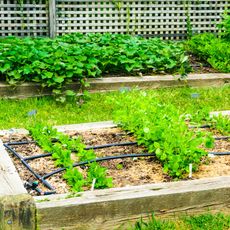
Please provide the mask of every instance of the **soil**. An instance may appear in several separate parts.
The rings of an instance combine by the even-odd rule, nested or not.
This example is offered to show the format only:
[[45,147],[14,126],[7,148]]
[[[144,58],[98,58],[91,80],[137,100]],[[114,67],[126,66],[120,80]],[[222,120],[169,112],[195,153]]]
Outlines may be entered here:
[[[154,157],[135,158],[119,159],[102,162],[101,165],[108,168],[107,175],[113,178],[113,183],[114,187],[121,187],[135,185],[140,185],[148,183],[167,182],[172,181],[172,178],[163,173],[162,167],[158,160]],[[118,128],[111,128],[107,129],[101,129],[90,131],[67,133],[72,137],[77,136],[81,136],[84,142],[87,146],[91,146],[112,143],[135,141],[135,138]],[[199,172],[193,173],[193,179],[218,176],[230,175],[230,155],[228,156],[218,156],[206,158],[203,163],[199,168]],[[142,153],[147,151],[142,147],[134,145],[130,146],[118,146],[95,150],[97,157],[113,155],[117,155],[135,153]],[[38,173],[42,176],[56,169],[57,169],[51,157],[45,157],[29,161],[30,166]],[[57,193],[66,193],[70,191],[70,189],[63,178],[61,173],[48,178],[47,181],[55,188]],[[30,156],[40,154],[44,152],[34,143],[24,145],[13,146],[15,150],[23,156]],[[22,180],[32,182],[37,180],[21,163],[21,162],[10,153],[19,174]],[[213,151],[218,152],[230,151],[230,144],[229,140],[216,140],[214,149],[208,150],[209,152]],[[8,135],[2,138],[4,142],[14,141],[31,140],[31,137],[20,135],[13,135],[10,139]],[[43,191],[49,191],[41,184],[39,184],[39,188]],[[37,193],[29,189],[27,191],[33,195],[37,195]],[[218,133],[214,132],[216,137]],[[80,171],[85,169],[79,168]],[[86,190],[90,188],[85,188]]]
[[210,64],[206,62],[201,60],[197,57],[193,55],[190,54],[189,57],[189,61],[192,68],[192,72],[195,73],[199,74],[206,73],[218,73],[218,71],[212,68]]

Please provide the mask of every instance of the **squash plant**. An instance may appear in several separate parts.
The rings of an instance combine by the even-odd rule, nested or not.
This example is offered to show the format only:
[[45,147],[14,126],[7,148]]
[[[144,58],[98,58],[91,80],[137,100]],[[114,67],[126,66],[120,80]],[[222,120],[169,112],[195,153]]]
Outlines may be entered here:
[[14,86],[23,82],[38,82],[44,87],[52,88],[55,94],[60,96],[63,92],[69,96],[76,96],[72,91],[65,91],[65,84],[72,82],[79,82],[84,89],[87,86],[86,79],[92,77],[100,77],[104,74],[123,74],[152,73],[162,72],[167,73],[178,73],[184,76],[190,71],[188,60],[183,49],[180,45],[175,43],[162,41],[156,38],[146,39],[129,35],[115,34],[88,34],[74,33],[61,36],[54,39],[46,38],[18,38],[14,37],[0,38],[0,80],[5,81]]

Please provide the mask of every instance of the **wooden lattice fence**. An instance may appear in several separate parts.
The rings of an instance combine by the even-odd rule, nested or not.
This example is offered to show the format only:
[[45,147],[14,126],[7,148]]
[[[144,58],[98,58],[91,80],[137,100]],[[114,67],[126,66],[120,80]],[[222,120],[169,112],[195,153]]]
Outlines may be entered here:
[[18,36],[48,36],[49,32],[48,21],[49,21],[48,14],[48,9],[47,5],[46,0],[24,0],[20,5],[18,0],[0,0],[0,36],[7,36],[11,35]]
[[196,33],[207,32],[217,32],[216,25],[220,21],[222,12],[229,7],[229,0],[135,0],[55,0],[20,0],[24,2],[19,5],[18,0],[0,0],[0,36],[14,35],[19,36],[54,36],[72,32],[81,32],[85,33],[92,32],[131,33],[146,36],[159,36],[168,39],[176,39],[185,37],[189,30]]

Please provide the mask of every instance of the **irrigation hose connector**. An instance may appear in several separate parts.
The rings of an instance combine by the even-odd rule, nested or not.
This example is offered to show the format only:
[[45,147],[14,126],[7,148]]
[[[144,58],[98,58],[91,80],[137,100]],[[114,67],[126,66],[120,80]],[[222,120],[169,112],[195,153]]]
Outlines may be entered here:
[[213,154],[209,153],[208,156],[208,157],[213,158],[217,157]]

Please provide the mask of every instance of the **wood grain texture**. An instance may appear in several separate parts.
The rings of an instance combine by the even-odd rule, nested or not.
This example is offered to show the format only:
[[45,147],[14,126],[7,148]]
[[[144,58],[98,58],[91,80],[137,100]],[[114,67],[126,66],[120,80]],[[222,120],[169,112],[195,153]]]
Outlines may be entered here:
[[12,195],[0,196],[0,229],[3,230],[35,230],[36,228],[36,214],[34,201],[33,199],[30,195],[26,194],[21,194],[17,195]]
[[[90,85],[86,90],[92,93],[97,92],[113,91],[121,89],[123,87],[137,87],[137,86],[141,89],[151,89],[171,87],[191,86],[192,87],[219,87],[230,83],[230,74],[217,73],[213,74],[189,74],[185,80],[178,80],[176,76],[169,75],[155,76],[133,77],[112,77],[89,79],[87,80]],[[5,83],[0,83],[0,97],[7,98],[22,98],[43,96],[52,94],[52,89],[42,88],[41,85],[34,83],[24,83],[15,87],[13,87]],[[77,91],[80,86],[78,83],[74,83],[66,85],[66,89],[72,89]]]
[[51,38],[55,38],[56,36],[56,1],[54,0],[49,0],[49,35]]
[[217,32],[216,24],[220,23],[222,11],[229,6],[229,0],[193,0],[189,1],[179,0],[141,0],[135,1],[131,0],[121,1],[117,0],[113,1],[109,0],[38,0],[23,0],[23,5],[15,0],[0,0],[0,36],[7,36],[11,35],[18,36],[48,36],[52,37],[63,34],[73,32],[80,32],[84,33],[93,32],[129,33],[146,36],[152,36],[161,37],[164,39],[183,39],[187,33],[187,23],[188,17],[185,15],[188,14],[191,22],[193,32],[197,33],[206,32]]
[[92,192],[79,193],[79,197],[65,199],[66,195],[53,195],[49,197],[49,201],[42,201],[43,197],[35,197],[36,202],[38,219],[38,225],[43,229],[58,229],[62,228],[67,229],[114,229],[130,221],[134,221],[141,217],[147,217],[154,212],[156,216],[168,217],[182,214],[200,213],[209,211],[217,211],[230,212],[230,177],[213,178],[188,181],[154,184],[150,184],[141,186],[132,186],[127,188],[123,188],[99,190]]
[[0,229],[7,230],[17,229],[18,230],[31,230],[35,229],[35,205],[34,201],[31,196],[27,193],[17,172],[10,158],[3,145],[0,139]]
[[16,169],[11,160],[3,145],[1,139],[0,141],[0,196],[11,195],[25,194],[27,193],[17,172]]
[[129,0],[125,1],[95,0],[80,0],[76,1],[70,0],[57,0],[56,4],[58,13],[57,18],[57,34],[62,34],[76,31],[85,33],[92,32],[131,33],[146,36],[157,36],[166,39],[180,39],[186,36],[187,32],[187,23],[188,17],[185,15],[188,14],[191,22],[193,32],[199,33],[202,32],[217,32],[216,24],[220,21],[223,10],[229,4],[228,1],[202,0],[198,2],[195,0],[189,1],[189,4],[184,1],[180,1],[170,0],[166,1],[160,0],[143,0],[137,1]]
[[46,4],[46,0],[35,0],[37,1],[29,0],[23,0],[20,5],[20,1],[14,0],[0,0],[0,37],[11,36],[18,36],[22,37],[29,36],[48,36],[48,28],[49,30],[48,21],[48,5]]

